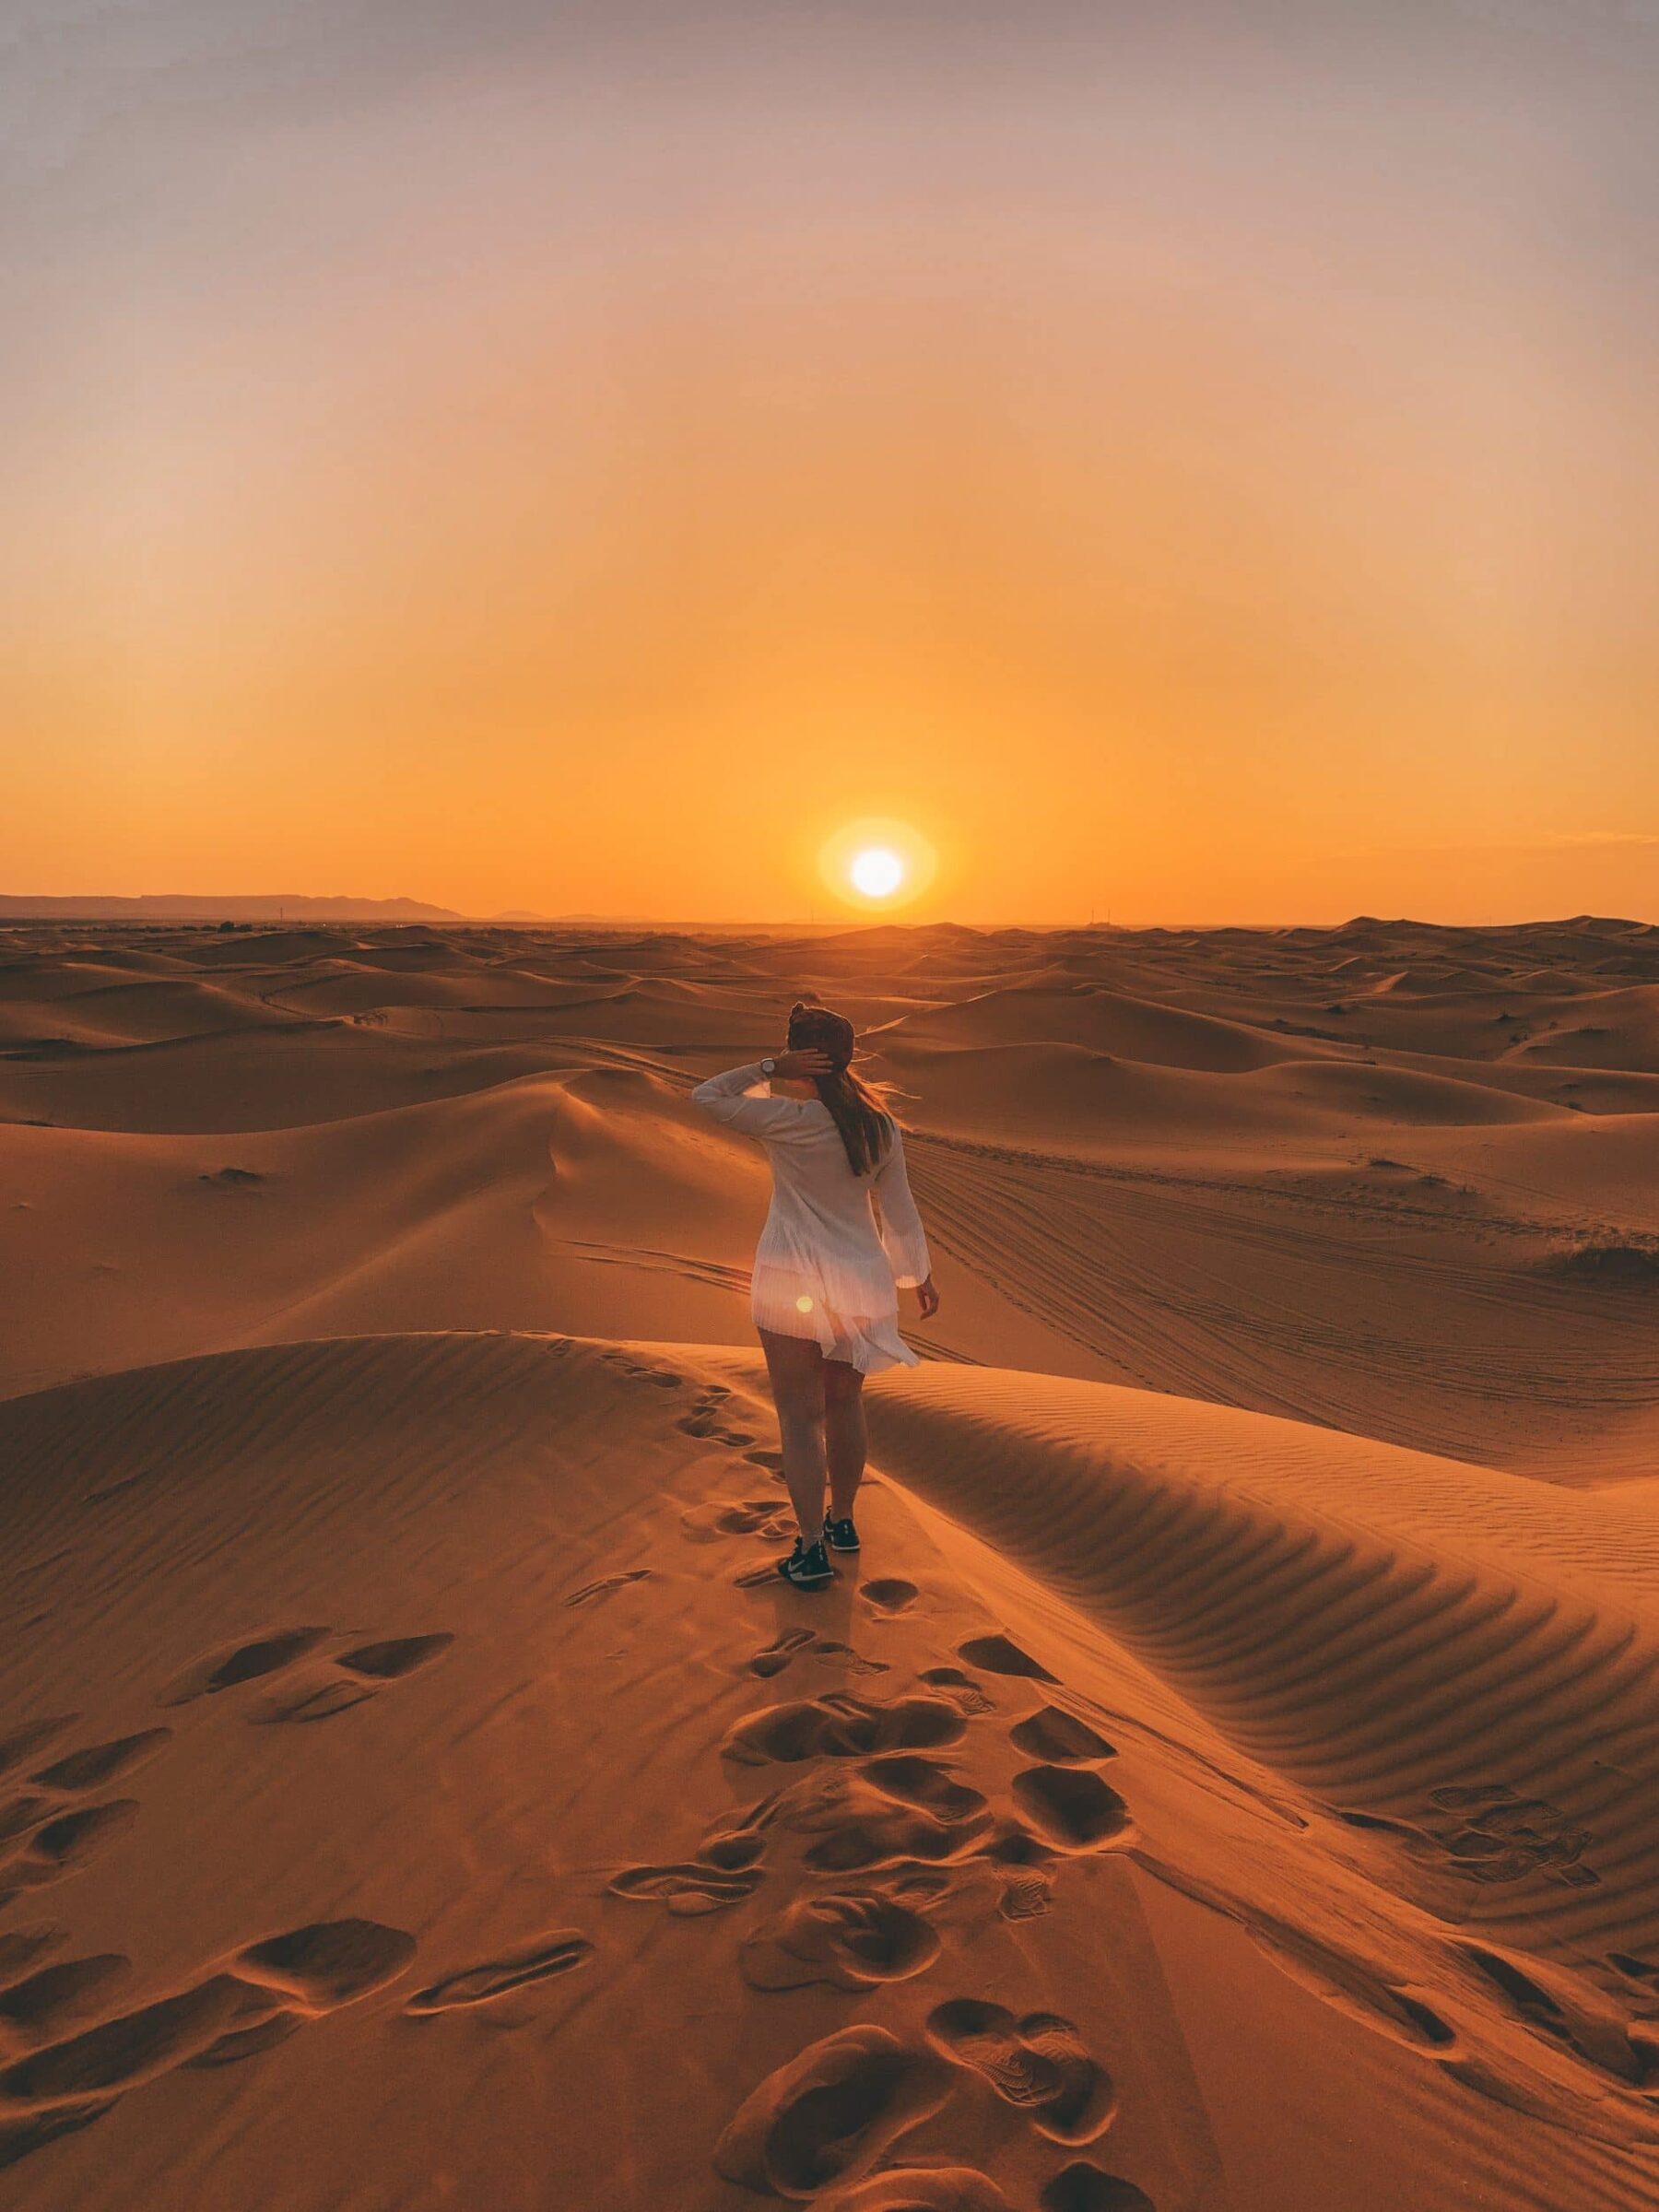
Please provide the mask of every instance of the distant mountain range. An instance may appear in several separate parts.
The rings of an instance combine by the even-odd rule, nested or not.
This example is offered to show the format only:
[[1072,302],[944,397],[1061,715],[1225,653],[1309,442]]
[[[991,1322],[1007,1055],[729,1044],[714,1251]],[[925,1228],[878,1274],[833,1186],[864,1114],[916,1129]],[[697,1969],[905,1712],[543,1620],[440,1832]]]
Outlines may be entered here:
[[[411,899],[323,898],[300,895],[244,895],[45,896],[0,894],[0,921],[288,924],[539,927],[693,933],[762,930],[821,936],[855,933],[864,940],[886,931],[911,935],[917,931],[970,935],[988,930],[1041,935],[1084,928],[1082,924],[927,923],[842,916],[820,922],[735,916],[688,922],[657,915],[571,912],[555,914],[514,909],[479,916]],[[1240,936],[1301,927],[1312,937],[1373,931],[1419,930],[1432,936],[1458,935],[1459,925],[1361,915],[1337,924],[1291,924],[1256,922],[1233,925]],[[1621,918],[1582,915],[1550,922],[1551,926],[1614,936],[1649,934],[1659,924]],[[1172,925],[1121,923],[1118,929],[1169,935],[1196,926],[1214,937],[1229,934],[1211,925]],[[1466,925],[1524,929],[1537,924]],[[1090,923],[1089,929],[1106,935],[1112,925]]]
[[468,915],[442,906],[410,899],[324,898],[298,895],[146,895],[137,897],[13,895],[0,894],[0,920],[121,921],[164,923],[247,923],[425,924],[629,928],[779,926],[782,924],[729,921],[677,925],[655,916],[581,912],[548,914],[530,910],[508,910],[487,915]]
[[[138,897],[81,896],[52,897],[0,894],[0,917],[28,919],[149,920],[161,921],[273,921],[418,923],[458,923],[470,918],[445,907],[410,899],[324,898],[297,895],[251,896],[147,895]],[[482,918],[508,922],[544,922],[553,917],[518,912]]]

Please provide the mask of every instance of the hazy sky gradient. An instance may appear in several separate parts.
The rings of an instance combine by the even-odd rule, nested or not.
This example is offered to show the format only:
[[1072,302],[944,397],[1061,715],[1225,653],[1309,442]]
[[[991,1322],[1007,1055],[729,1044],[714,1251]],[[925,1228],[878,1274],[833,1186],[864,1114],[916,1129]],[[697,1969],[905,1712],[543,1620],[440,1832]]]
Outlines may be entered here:
[[523,907],[788,919],[807,911],[818,845],[854,815],[912,820],[942,858],[921,919],[1334,920],[1359,911],[1495,919],[1588,909],[1659,916],[1659,6],[1115,7],[1105,5],[645,7],[268,0],[40,0],[0,58],[0,734],[7,750],[0,890],[404,892],[478,912]]

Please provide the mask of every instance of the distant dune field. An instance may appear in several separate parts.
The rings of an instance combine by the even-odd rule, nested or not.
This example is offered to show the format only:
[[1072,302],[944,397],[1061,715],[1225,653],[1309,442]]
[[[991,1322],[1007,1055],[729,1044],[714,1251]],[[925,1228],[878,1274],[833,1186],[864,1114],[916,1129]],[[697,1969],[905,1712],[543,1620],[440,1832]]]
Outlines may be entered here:
[[[234,932],[65,923],[0,929],[0,2183],[21,2212],[735,2211],[771,2201],[853,2212],[1615,2212],[1659,2204],[1659,928],[1585,919],[1483,931],[1361,919],[1337,931],[858,931],[835,938],[312,924]],[[776,1583],[789,1523],[746,1283],[768,1190],[762,1156],[688,1106],[694,1081],[771,1048],[804,990],[853,1016],[874,1074],[900,1085],[944,1305],[912,1337],[924,1364],[875,1382],[865,1554],[818,1597]]]

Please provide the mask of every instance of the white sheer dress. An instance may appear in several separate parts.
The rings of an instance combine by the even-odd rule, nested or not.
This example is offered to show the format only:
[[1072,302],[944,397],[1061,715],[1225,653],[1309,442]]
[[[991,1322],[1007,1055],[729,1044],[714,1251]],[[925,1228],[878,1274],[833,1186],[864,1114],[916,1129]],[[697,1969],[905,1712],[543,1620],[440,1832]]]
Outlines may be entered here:
[[759,1327],[818,1342],[827,1357],[845,1360],[865,1374],[919,1360],[899,1334],[897,1288],[918,1286],[932,1271],[924,1234],[908,1182],[901,1132],[895,1125],[890,1145],[871,1174],[854,1176],[833,1118],[822,1101],[773,1096],[758,1062],[712,1077],[691,1091],[692,1101],[712,1117],[764,1145],[772,1173],[772,1198],[755,1256],[751,1280],[751,1312]]

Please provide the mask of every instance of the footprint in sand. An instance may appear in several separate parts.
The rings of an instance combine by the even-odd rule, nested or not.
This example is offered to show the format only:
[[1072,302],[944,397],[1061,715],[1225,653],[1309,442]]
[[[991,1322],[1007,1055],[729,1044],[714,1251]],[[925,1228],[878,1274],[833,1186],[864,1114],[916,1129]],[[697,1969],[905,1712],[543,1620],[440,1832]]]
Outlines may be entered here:
[[51,1924],[41,1923],[0,1934],[0,1986],[8,1985],[23,1973],[32,1971],[39,1960],[65,1941],[65,1931]]
[[913,1863],[931,1866],[964,1858],[986,1834],[993,1818],[981,1794],[956,1782],[942,1766],[912,1757],[899,1762],[876,1759],[855,1769],[840,1768],[810,1773],[781,1794],[774,1815],[782,1825],[811,1839],[804,1855],[807,1865],[818,1871],[842,1875]]
[[130,1972],[130,1961],[121,1954],[100,1954],[46,1966],[0,1988],[0,2021],[12,2038],[31,2043],[50,2039],[62,2029],[100,2010],[110,1984]]
[[948,1665],[938,1665],[922,1671],[919,1679],[954,1702],[964,1714],[971,1716],[987,1713],[996,1710],[995,1702],[971,1677],[959,1668]]
[[794,1526],[794,1519],[781,1500],[769,1497],[756,1499],[716,1500],[688,1510],[681,1516],[681,1532],[690,1542],[710,1543],[725,1536],[760,1535],[771,1542],[782,1542]]
[[870,2023],[843,2030],[813,2044],[764,2079],[746,2101],[718,2141],[712,2161],[720,2177],[764,2195],[808,2199],[835,2183],[853,2183],[869,2171],[898,2138],[941,2106],[949,2091],[948,2070],[932,2053]]
[[775,1562],[770,1562],[743,1571],[732,1578],[732,1586],[739,1590],[747,1590],[780,1586],[781,1579]]
[[1056,2014],[1034,2013],[1018,2019],[1000,2005],[961,1997],[939,2006],[928,2017],[925,2032],[945,2056],[980,2075],[1004,2101],[1030,2112],[1033,2126],[1053,2140],[1076,2145],[1092,2140],[1108,2127],[1115,2108],[1115,2091],[1110,2077],[1085,2050],[1072,2023]]
[[609,1893],[621,1898],[665,1903],[671,1913],[679,1917],[701,1917],[742,1902],[754,1894],[763,1878],[760,1870],[751,1867],[728,1871],[702,1862],[636,1866],[618,1874],[607,1885]]
[[1065,1850],[1085,1851],[1128,1839],[1133,1832],[1129,1810],[1123,1798],[1088,1768],[1042,1765],[1016,1773],[1012,1784],[1013,1795],[1023,1812],[1044,1835]]
[[868,1658],[843,1642],[821,1637],[815,1640],[813,1655],[821,1664],[839,1666],[845,1672],[860,1676],[881,1675],[892,1670],[887,1663]]
[[974,1816],[986,1803],[981,1792],[956,1781],[938,1761],[900,1752],[869,1759],[860,1769],[861,1775],[891,1799],[924,1809],[947,1827],[956,1825]]
[[568,1608],[581,1607],[601,1602],[625,1587],[652,1578],[651,1571],[640,1569],[618,1572],[584,1585],[564,1600]]
[[1090,1765],[1116,1757],[1115,1747],[1076,1715],[1051,1704],[1045,1705],[1010,1729],[1010,1742],[1024,1754],[1050,1765]]
[[317,2017],[363,1996],[400,1975],[416,1955],[417,1942],[407,1932],[366,1919],[351,1919],[307,1924],[252,1945],[238,1952],[231,1963],[234,1973]]
[[1053,1901],[1052,1885],[1047,1876],[1036,1869],[1014,1869],[1004,1880],[998,1906],[999,1914],[1004,1920],[1016,1923],[1041,1916],[1051,1909]]
[[983,2173],[959,2166],[889,2170],[815,2202],[815,2212],[1015,2212],[1007,2197]]
[[773,1677],[786,1668],[794,1657],[816,1641],[812,1632],[804,1629],[786,1631],[753,1655],[747,1663],[748,1671],[763,1678]]
[[235,1978],[249,1987],[238,2016],[241,2023],[186,2062],[194,2068],[212,2068],[239,2063],[274,2047],[306,2024],[376,1991],[402,1974],[416,1954],[416,1940],[405,1931],[359,1918],[307,1925],[246,1947],[229,1962]]
[[1606,1962],[1614,1971],[1649,1994],[1659,1988],[1659,1963],[1628,1953],[1614,1951],[1607,1955]]
[[1458,1955],[1506,2000],[1508,2006],[1532,2028],[1569,2045],[1573,2040],[1561,2005],[1534,1979],[1520,1963],[1493,1949],[1472,1942],[1455,1946]]
[[1489,1947],[1465,1940],[1453,1947],[1529,2030],[1570,2052],[1617,2082],[1646,2089],[1654,2075],[1654,2053],[1648,2035],[1632,2036],[1632,2023],[1596,1990],[1560,1970],[1556,1972],[1553,1991],[1517,1959]]
[[684,1378],[673,1371],[643,1364],[622,1353],[607,1349],[600,1352],[598,1357],[633,1379],[646,1382],[664,1389],[677,1389],[683,1386]]
[[373,1699],[385,1684],[406,1678],[435,1660],[455,1641],[453,1634],[440,1632],[361,1644],[336,1654],[324,1665],[305,1669],[266,1696],[252,1718],[267,1724],[310,1722],[328,1718]]
[[782,1794],[774,1791],[744,1812],[732,1816],[704,1837],[693,1859],[664,1865],[649,1865],[625,1869],[606,1885],[610,1893],[618,1897],[665,1903],[670,1912],[682,1917],[703,1916],[743,1901],[757,1890],[762,1878],[759,1864],[764,1853],[765,1831],[777,1817]]
[[818,1758],[863,1758],[878,1751],[940,1747],[960,1739],[967,1726],[960,1711],[942,1698],[915,1693],[884,1703],[834,1692],[826,1697],[775,1705],[737,1723],[727,1734],[722,1755],[742,1764],[800,1763]]
[[722,1385],[709,1385],[692,1400],[690,1410],[676,1424],[683,1432],[698,1438],[709,1438],[735,1448],[752,1446],[758,1441],[751,1431],[729,1426],[721,1409],[733,1394]]
[[1158,2212],[1154,2201],[1135,2184],[1107,2173],[1087,2161],[1077,2161],[1068,2166],[1046,2184],[1039,2199],[1040,2212]]
[[860,1598],[877,1616],[890,1617],[904,1612],[913,1606],[920,1594],[915,1584],[902,1578],[888,1577],[876,1579],[864,1583],[859,1592]]
[[31,1783],[65,1794],[76,1794],[100,1787],[150,1759],[171,1739],[172,1731],[164,1725],[72,1753],[30,1774]]
[[958,1655],[967,1665],[993,1674],[1055,1683],[1057,1678],[1034,1658],[1003,1634],[996,1633],[970,1639],[958,1647]]
[[[807,1630],[793,1630],[784,1632],[752,1656],[747,1665],[748,1671],[768,1679],[783,1671],[795,1656],[809,1653],[821,1665],[837,1666],[844,1673],[859,1676],[875,1676],[891,1671],[887,1663],[865,1657],[839,1640],[821,1637]],[[768,1569],[765,1579],[776,1579],[772,1570]]]
[[1379,1835],[1412,1858],[1425,1864],[1437,1864],[1444,1858],[1443,1847],[1425,1830],[1406,1821],[1361,1810],[1334,1807],[1335,1817],[1347,1827],[1359,1832]]
[[1264,1920],[1244,1924],[1247,1936],[1278,1970],[1348,2017],[1402,2044],[1444,2060],[1461,2048],[1455,2030],[1425,1999],[1410,1988],[1386,1982],[1363,1961],[1333,1949],[1284,1923]]
[[1593,1841],[1591,1832],[1547,1800],[1522,1796],[1506,1783],[1445,1785],[1429,1793],[1433,1811],[1420,1821],[1458,1877],[1491,1886],[1519,1880],[1537,1871],[1567,1887],[1594,1887],[1601,1879],[1583,1856]]
[[450,1976],[416,1994],[404,2007],[406,2014],[420,2017],[491,2002],[584,1966],[594,1955],[594,1945],[578,1930],[566,1929],[539,1936],[526,1946]]
[[1003,1821],[976,1853],[1002,1870],[1003,1879],[998,1912],[1005,1920],[1018,1921],[1037,1917],[1051,1909],[1052,1887],[1047,1868],[1060,1854],[1016,1821]]
[[169,1707],[184,1704],[204,1696],[214,1695],[282,1670],[323,1642],[330,1632],[326,1627],[305,1627],[277,1631],[247,1643],[223,1647],[196,1662],[160,1693],[159,1702]]
[[317,1677],[294,1679],[280,1691],[270,1694],[251,1719],[266,1724],[297,1724],[325,1720],[369,1701],[376,1694],[373,1687],[364,1682],[344,1679],[331,1673]]
[[333,1664],[349,1672],[377,1681],[401,1679],[429,1664],[453,1644],[454,1637],[446,1631],[372,1642],[336,1654]]
[[[100,1850],[130,1829],[138,1816],[136,1800],[119,1799],[44,1818],[27,1832],[28,1841],[0,1866],[0,1902],[21,1890],[44,1886],[79,1869]],[[54,1812],[51,1805],[38,1800],[33,1803],[46,1812]]]
[[[67,2039],[50,2041],[0,2069],[0,2166],[15,2162],[60,2136],[92,2124],[133,2089],[184,2065],[219,2065],[254,2055],[302,2026],[381,1987],[405,1971],[417,1947],[407,1933],[361,1919],[308,1924],[244,1947],[204,1981],[183,1992],[104,2020]],[[67,1963],[102,1969],[101,1979],[112,1979],[115,1969],[97,1960]]]
[[[277,1675],[288,1677],[249,1715],[255,1721],[323,1721],[366,1701],[387,1681],[397,1681],[429,1665],[456,1641],[450,1635],[383,1637],[373,1643],[359,1643],[294,1677],[288,1672],[300,1659],[309,1659],[332,1632],[325,1628],[282,1628],[250,1643],[225,1643],[171,1680],[159,1701],[180,1706]],[[146,1739],[128,1735],[120,1746],[105,1746],[106,1753],[143,1746]]]
[[917,1975],[932,1965],[940,1954],[939,1938],[916,1908],[932,1902],[943,1888],[942,1878],[915,1874],[893,1885],[891,1890],[876,1888],[839,1890],[799,1899],[752,1932],[743,1944],[739,1964],[745,1979],[757,1990],[774,1991],[822,1983],[850,1992]]
[[38,1794],[26,1794],[9,1800],[0,1806],[0,1846],[11,1842],[44,1821],[55,1808],[51,1798]]
[[52,2043],[0,2069],[0,2167],[13,2164],[61,2136],[88,2126],[112,2109],[126,2092],[190,2061],[231,2030],[246,1991],[229,1975],[220,1975],[193,1990],[107,2021],[66,2041]]
[[44,1719],[25,1724],[0,1738],[0,1777],[25,1763],[48,1744],[76,1724],[80,1715],[71,1714]]

